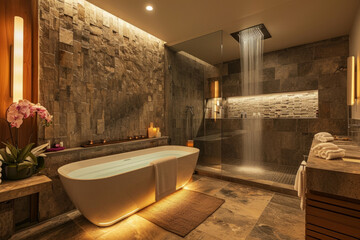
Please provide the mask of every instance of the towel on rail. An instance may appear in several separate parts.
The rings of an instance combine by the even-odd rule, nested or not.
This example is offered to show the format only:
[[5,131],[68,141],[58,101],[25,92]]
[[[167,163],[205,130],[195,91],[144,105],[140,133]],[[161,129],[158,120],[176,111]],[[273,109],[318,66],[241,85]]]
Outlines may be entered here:
[[306,184],[306,163],[307,162],[303,161],[300,166],[297,172],[295,180],[294,189],[297,191],[298,195],[301,199],[300,206],[301,210],[304,210],[305,208],[305,202]]

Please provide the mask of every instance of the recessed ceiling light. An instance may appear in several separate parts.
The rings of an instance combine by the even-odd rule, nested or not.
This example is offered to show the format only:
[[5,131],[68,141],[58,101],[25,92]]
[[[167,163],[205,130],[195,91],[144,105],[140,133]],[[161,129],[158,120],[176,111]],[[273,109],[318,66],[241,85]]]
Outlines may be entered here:
[[146,8],[147,11],[153,11],[153,6],[149,5],[147,5]]

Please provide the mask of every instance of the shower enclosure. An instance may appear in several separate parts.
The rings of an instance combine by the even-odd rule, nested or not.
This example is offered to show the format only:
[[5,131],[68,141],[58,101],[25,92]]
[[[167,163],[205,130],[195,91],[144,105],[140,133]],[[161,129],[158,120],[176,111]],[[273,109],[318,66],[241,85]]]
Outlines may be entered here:
[[[309,91],[282,91],[269,87],[268,76],[275,75],[272,65],[273,57],[272,53],[264,55],[264,46],[266,42],[261,26],[240,31],[236,33],[236,40],[230,35],[220,31],[181,43],[171,47],[175,51],[183,51],[190,55],[195,57],[201,66],[203,91],[203,109],[195,109],[195,114],[202,114],[202,123],[190,128],[194,129],[193,137],[195,146],[200,149],[200,157],[198,162],[197,171],[207,174],[233,178],[291,189],[297,169],[303,159],[303,155],[307,154],[312,135],[298,131],[300,125],[307,123],[308,119],[317,118],[318,98],[317,90]],[[186,133],[190,122],[191,114],[190,108],[186,106]],[[297,149],[293,142],[306,146]],[[192,78],[190,73],[187,78]],[[182,67],[182,71],[187,70]]]

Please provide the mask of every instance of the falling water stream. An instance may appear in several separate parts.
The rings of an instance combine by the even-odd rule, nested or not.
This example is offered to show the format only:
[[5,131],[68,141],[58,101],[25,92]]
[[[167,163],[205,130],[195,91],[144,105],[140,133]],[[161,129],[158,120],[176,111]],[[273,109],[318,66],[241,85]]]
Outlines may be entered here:
[[[241,67],[241,82],[242,96],[249,96],[262,94],[262,87],[261,83],[262,77],[263,49],[263,44],[264,36],[259,27],[253,27],[239,32],[240,61]],[[259,166],[263,162],[262,145],[262,117],[257,114],[248,117],[242,121],[245,132],[243,135],[243,152],[243,165],[254,165]]]

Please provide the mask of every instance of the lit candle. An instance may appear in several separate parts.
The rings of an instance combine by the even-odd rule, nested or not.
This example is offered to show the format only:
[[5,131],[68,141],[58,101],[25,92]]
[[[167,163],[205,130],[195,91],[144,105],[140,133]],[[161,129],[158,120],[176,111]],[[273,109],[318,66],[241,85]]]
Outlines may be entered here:
[[160,128],[157,128],[156,135],[157,138],[161,137],[161,135]]
[[158,128],[153,127],[153,121],[152,123],[151,121],[150,126],[148,129],[148,137],[151,138],[156,137],[157,129]]
[[187,140],[187,146],[190,147],[194,147],[194,141],[192,140]]

